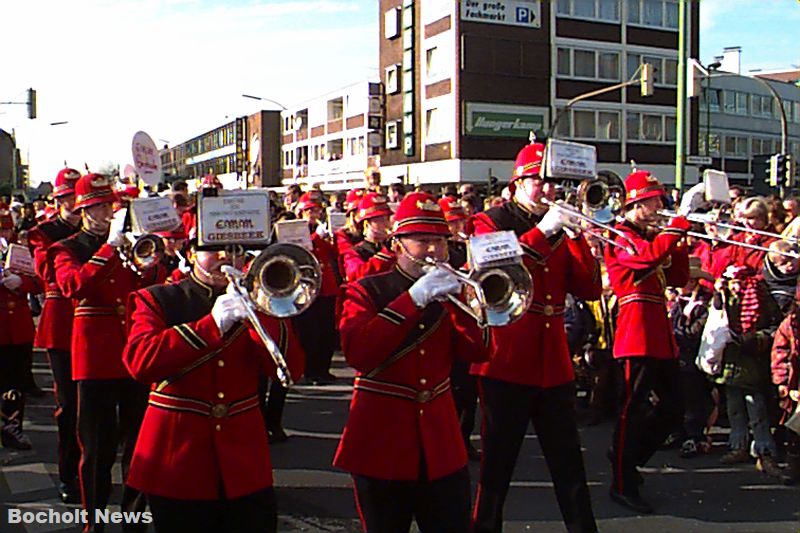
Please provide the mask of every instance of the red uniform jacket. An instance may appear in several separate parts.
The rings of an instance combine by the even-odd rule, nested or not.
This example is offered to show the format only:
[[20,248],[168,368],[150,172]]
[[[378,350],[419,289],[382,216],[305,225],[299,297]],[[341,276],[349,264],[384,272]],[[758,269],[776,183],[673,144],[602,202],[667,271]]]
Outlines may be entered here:
[[[712,275],[716,279],[721,278],[722,274],[730,264],[730,256],[734,245],[723,243],[712,243],[705,241],[699,241],[692,251],[690,255],[699,257],[701,262],[701,268]],[[714,283],[704,279],[699,280],[701,285],[710,291],[714,291]]]
[[336,274],[334,269],[336,260],[335,248],[332,244],[315,232],[311,232],[312,252],[320,264],[321,270],[321,286],[319,296],[328,297],[336,296],[338,292],[338,285],[336,279]]
[[[669,227],[659,233],[651,242],[637,228],[627,221],[617,225],[617,229],[626,234],[634,244],[637,253],[632,255],[618,247],[609,246],[604,253],[611,286],[618,300],[619,309],[613,350],[615,357],[646,356],[665,359],[675,358],[678,354],[672,324],[668,318],[665,291],[667,286],[683,287],[689,280],[688,249],[680,242],[691,225],[684,217],[675,217],[670,223]],[[616,241],[627,245],[622,238],[618,237]]]
[[349,233],[345,228],[340,228],[334,232],[334,244],[337,256],[339,270],[340,276],[345,277],[344,254],[363,239],[361,235]]
[[530,386],[554,387],[574,380],[573,366],[567,343],[564,321],[566,292],[585,300],[597,300],[601,293],[600,268],[584,238],[570,239],[562,232],[548,240],[536,226],[540,218],[530,213],[514,201],[471,217],[468,223],[468,233],[477,235],[502,230],[514,230],[524,250],[523,262],[532,276],[534,300],[527,314],[512,324],[491,329],[491,360],[486,364],[473,365],[471,372],[477,375]]
[[[163,383],[152,390],[129,470],[127,483],[143,492],[171,498],[198,500],[218,499],[222,486],[226,498],[236,498],[272,486],[272,470],[266,430],[258,407],[257,390],[260,374],[275,375],[275,366],[253,329],[242,324],[235,326],[223,338],[210,313],[219,292],[191,276],[178,284],[153,287],[133,293],[128,302],[130,332],[123,356],[124,363],[134,378],[146,384]],[[261,321],[284,355],[294,380],[301,378],[304,358],[301,347],[292,334],[291,322],[261,316]],[[218,350],[216,355],[182,375],[184,371]]]
[[45,290],[45,298],[38,324],[35,340],[35,346],[39,348],[70,351],[71,347],[72,323],[74,311],[72,301],[61,293],[57,283],[52,263],[47,260],[47,250],[52,244],[70,236],[78,231],[77,227],[71,225],[61,218],[57,217],[52,220],[44,222],[31,230],[28,235],[28,240],[34,259],[37,274],[42,282]]
[[349,249],[340,253],[344,267],[345,278],[349,282],[357,281],[367,276],[376,274],[386,272],[394,266],[395,258],[393,253],[374,243],[364,240]]
[[[774,338],[771,354],[771,372],[773,384],[787,386],[789,390],[800,390],[800,340],[797,327],[798,319],[798,311],[793,311],[786,316],[780,325]],[[784,412],[784,419],[789,418],[796,408],[796,403],[787,398],[780,401],[780,405]]]
[[75,306],[71,347],[72,357],[72,379],[117,379],[130,377],[120,358],[126,340],[125,313],[125,303],[129,294],[139,288],[163,281],[163,270],[155,269],[143,278],[123,265],[116,249],[105,243],[105,239],[82,230],[76,234],[53,245],[46,252],[55,269],[57,283],[65,297],[72,298]]
[[486,360],[486,344],[488,340],[472,318],[452,306],[434,303],[422,310],[416,307],[408,292],[414,280],[397,268],[388,272],[348,284],[343,291],[340,304],[342,311],[340,326],[343,352],[349,364],[358,371],[348,417],[333,464],[354,474],[389,480],[418,480],[420,471],[421,458],[424,453],[428,479],[437,479],[455,472],[466,464],[467,458],[451,393],[449,377],[453,358],[457,356],[473,361]]
[[38,294],[41,290],[41,286],[37,278],[24,275],[19,275],[22,279],[22,285],[13,291],[8,289],[0,282],[0,346],[7,345],[16,345],[32,343],[34,339],[34,324],[28,300],[28,294]]

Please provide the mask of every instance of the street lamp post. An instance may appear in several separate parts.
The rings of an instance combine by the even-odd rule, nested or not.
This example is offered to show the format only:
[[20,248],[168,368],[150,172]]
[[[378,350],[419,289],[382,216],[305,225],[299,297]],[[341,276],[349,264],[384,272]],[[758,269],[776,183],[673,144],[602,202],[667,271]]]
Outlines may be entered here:
[[[710,75],[706,77],[706,132],[705,153],[705,157],[710,155],[710,119],[711,115],[710,112],[710,103],[711,77]],[[709,71],[714,71],[719,68],[720,68],[721,64],[718,60],[708,65]]]
[[279,106],[283,111],[288,110],[288,108],[282,104],[274,100],[267,98],[245,94],[240,95],[245,98],[261,101],[265,101],[273,104]]

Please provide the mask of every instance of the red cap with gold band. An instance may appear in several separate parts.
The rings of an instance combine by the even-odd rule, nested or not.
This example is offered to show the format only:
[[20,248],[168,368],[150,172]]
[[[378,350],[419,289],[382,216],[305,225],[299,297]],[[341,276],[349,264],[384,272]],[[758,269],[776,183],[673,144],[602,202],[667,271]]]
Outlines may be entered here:
[[52,194],[53,198],[57,198],[74,194],[75,192],[75,186],[80,177],[80,173],[77,170],[69,168],[65,168],[57,173]]
[[635,170],[625,179],[625,185],[627,193],[625,206],[654,197],[660,197],[665,195],[665,189],[656,177],[651,175],[649,171],[643,170]]
[[544,155],[545,145],[541,143],[532,142],[521,149],[517,156],[514,165],[513,175],[509,183],[509,189],[513,192],[516,187],[515,182],[526,177],[540,177],[541,165]]
[[365,190],[362,188],[357,188],[349,191],[346,196],[345,205],[345,212],[349,213],[358,209],[361,200],[365,194]]
[[358,212],[356,218],[357,222],[359,222],[373,218],[392,215],[392,211],[388,204],[387,198],[381,194],[372,192],[364,195],[364,197],[360,200]]
[[319,195],[314,195],[306,191],[299,199],[297,203],[296,208],[303,211],[315,208],[323,208]]
[[116,201],[117,197],[111,187],[110,181],[106,176],[99,174],[88,174],[81,177],[76,184],[75,189],[76,200],[74,208],[77,210],[103,203]]
[[406,195],[400,203],[395,216],[395,222],[392,235],[399,236],[419,233],[449,236],[450,231],[442,208],[432,195],[422,192],[416,192]]
[[464,209],[458,201],[457,199],[447,196],[439,200],[439,204],[442,209],[447,222],[452,222],[460,220],[465,220],[468,218]]

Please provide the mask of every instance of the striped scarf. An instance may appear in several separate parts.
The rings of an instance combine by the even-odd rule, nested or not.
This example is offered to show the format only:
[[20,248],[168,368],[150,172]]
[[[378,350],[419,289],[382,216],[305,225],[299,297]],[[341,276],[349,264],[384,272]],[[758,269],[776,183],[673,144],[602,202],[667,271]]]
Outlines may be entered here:
[[763,300],[763,287],[760,283],[753,270],[748,267],[738,267],[729,276],[738,283],[728,285],[733,287],[737,290],[732,294],[739,302],[739,311],[738,316],[729,317],[731,329],[735,332],[740,334],[744,334],[755,331],[761,310],[761,304]]

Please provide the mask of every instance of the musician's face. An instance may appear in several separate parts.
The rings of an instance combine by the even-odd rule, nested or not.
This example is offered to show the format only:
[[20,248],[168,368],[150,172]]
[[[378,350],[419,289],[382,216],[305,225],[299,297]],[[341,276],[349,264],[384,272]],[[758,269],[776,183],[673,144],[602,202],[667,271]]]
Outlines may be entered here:
[[304,219],[308,220],[311,224],[318,224],[322,216],[322,209],[318,207],[314,207],[309,209],[304,210],[302,214]]
[[193,252],[192,256],[193,264],[193,271],[196,277],[205,283],[212,286],[222,288],[227,286],[228,281],[221,269],[223,265],[231,265],[238,269],[242,269],[244,262],[243,254],[232,254],[227,251],[222,250],[218,251],[211,251],[199,250]]
[[447,241],[445,236],[429,234],[412,234],[414,235],[404,236],[398,239],[402,245],[395,244],[394,249],[397,254],[398,265],[404,270],[415,276],[420,276],[423,272],[423,264],[428,257],[438,262],[443,262],[447,260],[448,254]]
[[453,220],[448,222],[448,226],[454,240],[463,240],[463,235],[465,234],[466,224],[466,220]]
[[516,182],[526,200],[531,203],[539,203],[544,198],[553,201],[556,197],[556,186],[554,182],[546,181],[539,177],[527,177]]
[[69,195],[61,196],[55,200],[60,216],[71,223],[76,224],[80,219],[80,213],[74,212],[75,195],[71,194]]
[[104,202],[83,209],[81,213],[84,227],[93,233],[102,234],[108,231],[111,223],[114,212],[112,203],[108,202]]
[[663,209],[663,202],[661,197],[651,197],[636,203],[634,208],[636,212],[637,221],[646,224],[654,224],[660,221],[658,211]]
[[391,226],[390,217],[388,216],[380,216],[366,220],[364,225],[365,229],[365,237],[368,241],[377,243],[385,241],[388,237]]

